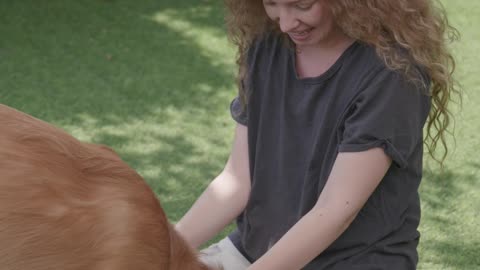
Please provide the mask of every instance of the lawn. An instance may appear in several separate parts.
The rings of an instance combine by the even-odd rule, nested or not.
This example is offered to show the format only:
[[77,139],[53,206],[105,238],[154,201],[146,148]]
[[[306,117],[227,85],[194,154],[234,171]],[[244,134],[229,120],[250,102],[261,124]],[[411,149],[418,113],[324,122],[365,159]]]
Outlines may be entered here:
[[[229,115],[229,103],[236,93],[234,82],[234,50],[225,37],[221,1],[207,0],[146,0],[137,2],[124,0],[35,1],[31,0],[17,1],[0,0],[0,102],[18,109],[63,128],[79,139],[111,146],[134,168],[142,175],[159,197],[170,219],[175,222],[184,214],[208,183],[222,168],[228,156],[234,124]],[[456,110],[456,145],[450,140],[451,154],[444,172],[427,159],[421,190],[423,215],[421,227],[420,261],[419,269],[480,269],[480,159],[477,154],[480,149],[480,123],[478,119],[480,98],[480,56],[480,35],[476,27],[480,27],[480,1],[443,0],[452,22],[462,34],[461,41],[453,45],[458,64],[457,77],[465,92],[463,110]]]

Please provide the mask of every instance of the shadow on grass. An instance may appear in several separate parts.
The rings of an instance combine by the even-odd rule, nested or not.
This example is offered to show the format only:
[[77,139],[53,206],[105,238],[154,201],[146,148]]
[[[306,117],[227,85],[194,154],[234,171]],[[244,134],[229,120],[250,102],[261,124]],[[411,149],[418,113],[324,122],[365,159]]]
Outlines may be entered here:
[[468,242],[456,241],[448,239],[448,241],[434,241],[428,246],[432,247],[442,263],[442,265],[452,267],[452,269],[460,269],[464,270],[473,269],[478,269],[480,262],[479,254],[480,250],[480,242]]
[[[229,99],[234,96],[233,66],[219,65],[217,60],[204,53],[205,47],[192,37],[184,36],[182,32],[154,21],[151,17],[166,10],[173,12],[177,21],[184,21],[194,27],[198,27],[200,37],[207,40],[213,36],[217,39],[224,40],[222,7],[220,2],[211,0],[161,0],[131,1],[127,0],[71,1],[54,0],[40,3],[31,0],[27,1],[0,1],[0,8],[0,71],[0,102],[61,127],[77,127],[93,134],[90,138],[93,142],[105,144],[117,150],[125,161],[138,171],[158,169],[154,177],[145,177],[147,181],[164,200],[167,213],[175,218],[187,209],[200,191],[218,170],[225,157],[222,151],[213,151],[208,159],[200,157],[205,154],[191,140],[191,136],[212,137],[207,140],[213,150],[225,147],[224,138],[218,133],[205,132],[217,128],[218,122],[228,114]],[[140,137],[139,132],[131,131],[125,135],[104,131],[103,127],[117,127],[121,129],[125,123],[137,123],[150,119],[148,125],[160,126],[167,130],[176,128],[175,112],[181,113],[186,125],[193,124],[187,130],[189,134],[179,132],[171,136],[158,132],[149,136],[149,140],[158,142],[169,147],[143,153],[138,151],[118,150]],[[206,128],[197,134],[194,125],[202,125]],[[212,30],[204,34],[203,29]]]
[[423,182],[429,184],[424,186],[425,188],[421,198],[434,210],[439,210],[451,207],[456,201],[466,199],[461,197],[462,191],[462,186],[474,183],[476,180],[474,174],[462,174],[448,170],[441,172],[434,172],[430,170],[424,170]]
[[[213,65],[212,60],[202,55],[202,48],[192,40],[187,40],[179,33],[148,19],[152,14],[166,9],[175,10],[180,19],[189,20],[189,24],[207,27],[216,27],[221,34],[222,20],[221,6],[210,1],[144,1],[140,2],[110,0],[65,2],[57,0],[39,4],[34,1],[26,1],[0,4],[0,14],[7,23],[0,26],[0,33],[10,38],[1,40],[2,60],[0,90],[0,101],[45,120],[63,125],[82,121],[77,116],[86,114],[92,116],[100,126],[142,117],[153,110],[171,107],[179,109],[192,107],[217,108],[223,100],[218,100],[220,92],[226,88],[232,89],[233,76],[231,72]],[[194,17],[194,9],[203,11]]]
[[[178,220],[189,207],[199,194],[199,192],[205,188],[209,180],[211,180],[221,169],[219,161],[223,161],[224,156],[213,155],[211,161],[200,159],[202,158],[194,158],[201,155],[193,144],[181,136],[170,137],[166,136],[157,136],[156,139],[171,145],[169,149],[165,148],[151,152],[147,155],[140,153],[128,151],[122,151],[121,156],[128,164],[134,168],[141,168],[140,171],[148,170],[148,168],[155,168],[155,180],[148,176],[144,178],[161,200],[162,205],[172,220]],[[121,143],[131,139],[127,137],[115,137],[100,135],[97,140],[107,141],[111,144]]]
[[[476,183],[475,174],[466,174],[448,170],[435,172],[431,170],[425,170],[421,191],[421,195],[423,207],[422,222],[432,226],[429,233],[439,233],[439,236],[427,236],[427,240],[421,242],[423,249],[428,250],[429,254],[434,254],[434,260],[439,262],[444,266],[450,266],[454,269],[476,269],[480,264],[480,243],[479,239],[466,239],[461,231],[464,226],[476,226],[472,224],[468,224],[472,220],[458,220],[455,211],[462,211],[461,208],[469,205],[470,199],[464,195],[466,191]],[[479,169],[478,163],[465,164],[465,166]],[[479,220],[477,215],[473,220]]]

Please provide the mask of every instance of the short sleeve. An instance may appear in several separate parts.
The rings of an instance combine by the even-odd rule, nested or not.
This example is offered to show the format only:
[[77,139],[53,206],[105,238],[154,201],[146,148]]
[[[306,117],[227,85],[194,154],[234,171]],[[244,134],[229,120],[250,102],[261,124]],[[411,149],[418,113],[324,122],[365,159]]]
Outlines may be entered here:
[[[270,36],[268,32],[264,35],[256,36],[253,41],[248,48],[246,58],[246,75],[241,82],[242,86],[245,90],[245,94],[249,100],[252,94],[255,83],[253,82],[251,77],[257,63],[257,57],[262,54],[259,52],[264,48],[266,40]],[[231,115],[234,120],[240,124],[247,126],[248,124],[248,102],[244,105],[239,95],[231,101],[230,107]]]
[[247,126],[248,122],[247,105],[242,105],[242,104],[239,97],[237,96],[238,97],[234,98],[230,105],[230,109],[231,115],[234,120],[240,124]]
[[376,74],[363,88],[353,101],[349,107],[348,113],[346,113],[340,133],[341,137],[339,148],[339,152],[358,152],[377,147],[383,148],[386,154],[390,156],[395,164],[401,168],[408,167],[408,161],[413,152],[421,149],[423,141],[423,128],[430,109],[430,99],[426,94],[430,82],[425,78],[416,82],[408,81],[401,73],[386,69],[376,72]]

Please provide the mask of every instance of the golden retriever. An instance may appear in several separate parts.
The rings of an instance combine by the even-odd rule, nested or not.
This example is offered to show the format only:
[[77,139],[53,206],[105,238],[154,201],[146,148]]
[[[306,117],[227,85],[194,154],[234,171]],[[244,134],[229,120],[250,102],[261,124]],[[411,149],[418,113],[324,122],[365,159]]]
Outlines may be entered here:
[[207,267],[199,262],[196,254],[176,232],[168,222],[166,216],[153,192],[138,174],[119,158],[115,152],[104,146],[81,142],[58,128],[9,107],[0,104],[0,270],[125,270],[130,269],[149,270],[207,270]]

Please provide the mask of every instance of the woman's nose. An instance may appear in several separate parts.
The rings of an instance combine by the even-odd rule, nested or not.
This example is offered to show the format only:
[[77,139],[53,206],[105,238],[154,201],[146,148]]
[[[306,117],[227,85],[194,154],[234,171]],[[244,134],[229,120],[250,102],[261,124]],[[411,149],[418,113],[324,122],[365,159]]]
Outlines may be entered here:
[[282,11],[280,13],[279,12],[278,23],[282,32],[289,32],[299,26],[299,20],[288,11]]

